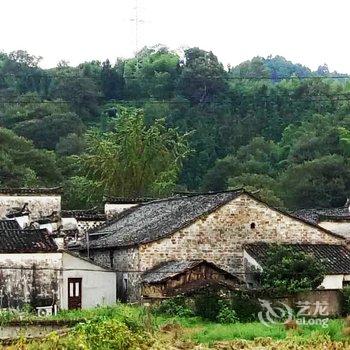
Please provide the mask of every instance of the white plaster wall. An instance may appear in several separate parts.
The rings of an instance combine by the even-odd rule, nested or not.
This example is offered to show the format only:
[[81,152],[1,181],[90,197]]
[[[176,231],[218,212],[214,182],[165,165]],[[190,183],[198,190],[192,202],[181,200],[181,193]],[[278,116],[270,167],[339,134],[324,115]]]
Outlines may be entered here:
[[17,217],[14,219],[12,220],[16,220],[18,224],[19,224],[22,229],[26,228],[30,224],[29,220],[29,216],[27,215],[25,216]]
[[105,206],[104,210],[107,217],[107,218],[111,218],[112,216],[122,212],[130,208],[139,205],[137,204],[114,204],[106,203]]
[[344,276],[342,275],[326,275],[320,287],[322,288],[329,289],[342,289],[343,287],[343,282]]
[[32,291],[33,275],[35,265],[35,275],[38,297],[45,300],[56,301],[60,301],[60,289],[59,289],[61,274],[61,253],[23,253],[19,254],[0,254],[0,294],[5,295],[9,298],[14,300],[18,299],[25,303],[29,303]]
[[61,221],[61,223],[63,230],[74,230],[78,228],[78,223],[76,219],[77,218],[63,218],[62,216]]
[[63,254],[63,271],[62,292],[61,309],[68,309],[68,278],[82,278],[82,309],[92,308],[101,305],[110,305],[116,302],[116,273],[98,266],[83,259],[82,259],[65,252]]
[[256,268],[257,270],[261,271],[263,270],[260,264],[251,256],[244,250],[243,256],[245,263],[246,263],[252,267]]
[[50,233],[52,233],[58,230],[59,225],[56,224],[58,223],[49,223],[45,224],[41,224],[39,227],[41,228],[39,229],[45,229]]
[[345,237],[346,238],[350,238],[350,220],[348,221],[333,222],[331,221],[323,221],[319,223],[319,227],[320,226],[330,231],[341,235]]
[[51,196],[47,195],[37,196],[27,196],[23,195],[19,196],[9,195],[0,195],[0,218],[5,218],[8,209],[17,207],[22,208],[26,202],[28,206],[31,213],[30,218],[31,221],[50,215],[54,211],[60,212],[61,208],[61,196],[57,195],[53,195]]

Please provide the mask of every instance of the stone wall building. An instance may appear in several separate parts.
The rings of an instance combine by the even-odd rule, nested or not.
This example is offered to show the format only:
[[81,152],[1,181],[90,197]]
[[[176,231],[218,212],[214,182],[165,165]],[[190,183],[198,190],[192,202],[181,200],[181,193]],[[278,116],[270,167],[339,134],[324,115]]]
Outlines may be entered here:
[[[273,208],[243,190],[184,196],[149,202],[126,210],[96,229],[94,233],[104,236],[89,243],[89,256],[95,261],[118,271],[117,286],[119,299],[137,300],[142,297],[142,279],[145,273],[163,263],[174,261],[204,260],[231,274],[244,275],[244,244],[260,241],[274,243],[302,243],[313,244],[320,243],[340,245],[344,244],[344,238],[314,224],[305,221]],[[81,248],[86,254],[86,246]]]

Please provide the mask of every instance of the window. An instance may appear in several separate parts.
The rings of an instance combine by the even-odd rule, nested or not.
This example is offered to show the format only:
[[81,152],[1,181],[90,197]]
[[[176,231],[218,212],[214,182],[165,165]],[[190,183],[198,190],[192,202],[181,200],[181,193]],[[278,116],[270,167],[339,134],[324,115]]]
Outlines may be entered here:
[[256,227],[256,224],[254,222],[250,224],[250,228],[253,229],[257,228]]
[[123,274],[123,290],[126,292],[128,288],[128,278],[127,274]]

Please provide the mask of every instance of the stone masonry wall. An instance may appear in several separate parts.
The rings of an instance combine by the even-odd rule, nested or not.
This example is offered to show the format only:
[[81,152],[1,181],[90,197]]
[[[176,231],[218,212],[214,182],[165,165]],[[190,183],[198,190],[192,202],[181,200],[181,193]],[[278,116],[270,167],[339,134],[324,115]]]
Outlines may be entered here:
[[227,271],[233,272],[238,271],[243,272],[243,243],[262,241],[277,243],[327,243],[342,244],[343,240],[327,233],[321,229],[317,228],[285,215],[275,210],[245,194],[243,194],[234,200],[218,209],[218,210],[199,220],[187,227],[166,238],[139,246],[140,270],[147,270],[162,262],[173,260],[205,259],[216,264]]
[[110,250],[92,250],[90,256],[92,260],[101,265],[115,269],[117,272],[117,299],[124,301],[128,300],[131,301],[137,300],[140,293],[140,280],[141,276],[139,264],[139,254],[137,248],[127,248],[123,249],[118,249],[113,251],[112,261],[111,258]]

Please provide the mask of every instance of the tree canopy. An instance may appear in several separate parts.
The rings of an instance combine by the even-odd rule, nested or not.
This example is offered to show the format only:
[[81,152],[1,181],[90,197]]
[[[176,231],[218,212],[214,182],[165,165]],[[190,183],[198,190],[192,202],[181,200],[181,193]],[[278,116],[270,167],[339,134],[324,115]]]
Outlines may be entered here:
[[349,172],[350,138],[350,79],[347,75],[329,71],[328,65],[322,65],[315,71],[280,56],[255,57],[234,67],[225,67],[212,52],[195,47],[175,52],[158,45],[144,48],[132,58],[84,62],[75,67],[62,60],[54,69],[40,68],[40,58],[23,51],[0,53],[0,124],[2,135],[16,144],[13,151],[8,145],[1,150],[0,171],[0,182],[7,186],[53,184],[66,186],[72,194],[72,188],[80,188],[81,198],[78,203],[72,195],[67,196],[64,203],[69,207],[98,204],[103,192],[116,195],[169,194],[176,189],[183,191],[213,191],[230,189],[244,186],[272,204],[290,209],[309,207],[342,206],[350,194]]

